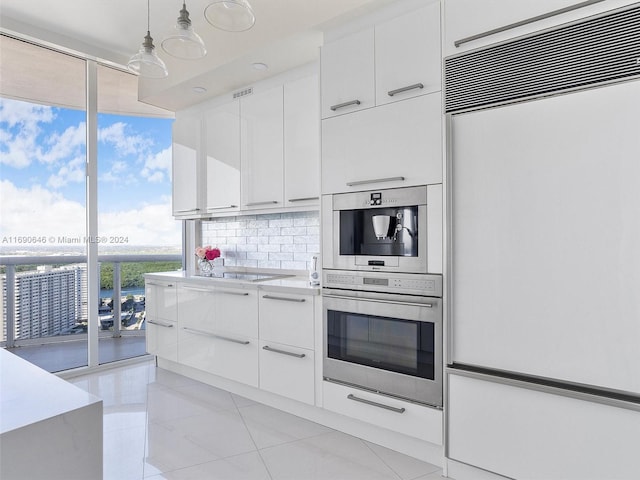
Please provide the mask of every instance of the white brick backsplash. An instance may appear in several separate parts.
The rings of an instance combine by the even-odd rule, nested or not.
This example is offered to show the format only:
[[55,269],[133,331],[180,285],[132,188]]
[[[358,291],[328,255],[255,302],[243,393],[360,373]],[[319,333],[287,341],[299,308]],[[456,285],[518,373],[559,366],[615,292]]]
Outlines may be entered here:
[[233,217],[222,217],[202,222],[202,245],[210,245],[219,247],[226,266],[239,266],[253,268],[274,268],[292,270],[308,270],[311,266],[311,256],[319,251],[319,213],[315,211],[303,212],[277,213],[262,215],[241,215]]

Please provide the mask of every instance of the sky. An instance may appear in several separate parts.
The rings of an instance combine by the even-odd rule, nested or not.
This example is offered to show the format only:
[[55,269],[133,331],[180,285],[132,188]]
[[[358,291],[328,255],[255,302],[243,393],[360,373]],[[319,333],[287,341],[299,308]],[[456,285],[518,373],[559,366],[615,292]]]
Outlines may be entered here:
[[[80,237],[85,240],[85,211],[86,197],[85,174],[86,120],[84,111],[40,105],[0,97],[0,246],[23,245],[65,246],[72,238]],[[171,120],[117,115],[98,114],[98,235],[109,244],[156,246],[179,246],[181,241],[181,225],[171,217]]]

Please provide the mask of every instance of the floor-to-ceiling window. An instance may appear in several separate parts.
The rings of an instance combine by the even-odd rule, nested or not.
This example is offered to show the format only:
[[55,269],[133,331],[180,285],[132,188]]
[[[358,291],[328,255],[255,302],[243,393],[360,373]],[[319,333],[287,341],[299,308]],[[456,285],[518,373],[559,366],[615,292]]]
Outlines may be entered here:
[[0,243],[2,295],[1,345],[52,371],[108,362],[144,353],[144,295],[141,289],[143,272],[180,268],[175,259],[181,252],[181,225],[170,217],[170,166],[171,113],[137,102],[137,77],[86,59],[2,35],[0,39]]

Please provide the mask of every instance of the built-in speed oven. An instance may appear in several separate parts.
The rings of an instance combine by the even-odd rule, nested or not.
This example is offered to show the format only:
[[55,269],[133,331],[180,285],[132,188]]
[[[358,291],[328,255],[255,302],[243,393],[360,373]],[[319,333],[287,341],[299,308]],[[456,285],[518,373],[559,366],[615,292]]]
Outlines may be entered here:
[[425,285],[433,287],[433,293],[441,287],[441,276],[424,276],[414,279],[407,275],[400,279],[391,279],[396,285],[407,284],[415,288],[398,290],[423,292],[420,295],[363,290],[369,287],[384,289],[380,284],[388,284],[389,280],[382,277],[369,278],[364,274],[350,272],[341,276],[343,280],[351,277],[354,290],[327,287],[327,275],[325,271],[325,286],[323,290],[324,344],[323,373],[325,380],[346,384],[436,407],[442,407],[442,312],[441,297],[424,295],[429,290],[419,287]]

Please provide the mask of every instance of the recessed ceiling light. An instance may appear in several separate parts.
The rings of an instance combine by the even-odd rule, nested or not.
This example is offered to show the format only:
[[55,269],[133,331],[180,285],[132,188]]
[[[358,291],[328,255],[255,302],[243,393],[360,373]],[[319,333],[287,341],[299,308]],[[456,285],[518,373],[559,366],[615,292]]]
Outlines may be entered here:
[[257,62],[252,64],[252,68],[259,71],[263,71],[268,69],[269,68],[267,64],[259,62]]
[[200,94],[203,93],[207,92],[207,90],[205,87],[197,86],[192,88],[193,92]]

